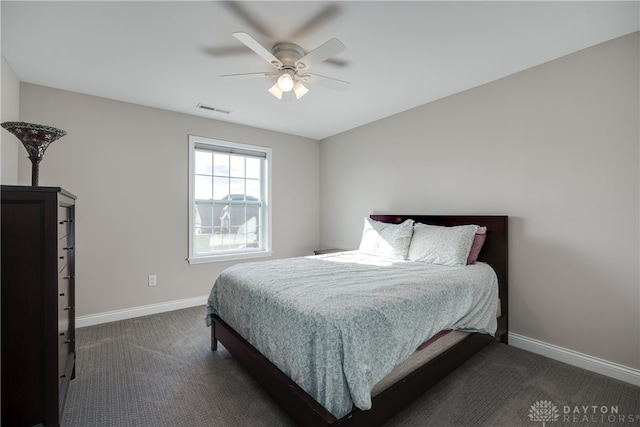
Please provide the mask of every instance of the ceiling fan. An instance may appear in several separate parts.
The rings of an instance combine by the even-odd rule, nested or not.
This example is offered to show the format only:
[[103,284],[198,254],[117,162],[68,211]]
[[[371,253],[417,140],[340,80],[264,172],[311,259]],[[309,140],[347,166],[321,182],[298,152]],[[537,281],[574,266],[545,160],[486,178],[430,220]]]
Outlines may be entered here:
[[273,66],[278,71],[220,75],[224,78],[232,77],[237,78],[265,77],[275,79],[275,83],[268,91],[278,99],[290,98],[291,91],[298,100],[309,91],[302,83],[318,84],[338,90],[346,90],[350,86],[349,82],[306,72],[314,65],[327,60],[343,51],[346,47],[340,40],[333,38],[308,53],[298,45],[291,43],[277,43],[269,50],[263,46],[247,33],[243,32],[235,32],[233,36]]

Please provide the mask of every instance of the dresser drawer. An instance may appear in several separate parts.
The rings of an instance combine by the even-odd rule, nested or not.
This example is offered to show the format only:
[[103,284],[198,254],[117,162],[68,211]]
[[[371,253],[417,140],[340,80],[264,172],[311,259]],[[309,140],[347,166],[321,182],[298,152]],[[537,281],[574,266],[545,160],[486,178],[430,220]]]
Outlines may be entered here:
[[63,238],[58,240],[58,272],[62,271],[69,262],[70,253],[73,249],[69,244],[68,237]]
[[66,218],[64,219],[60,219],[58,222],[58,237],[61,238],[70,234],[72,226],[71,219]]
[[[73,334],[73,330],[69,328],[69,323],[66,323],[66,330],[59,332],[58,339],[58,347],[57,349],[59,357],[59,373],[61,376],[64,372],[64,367],[66,363],[66,355],[73,353],[74,349]],[[61,326],[60,322],[58,326]]]
[[67,297],[60,297],[59,301],[58,316],[58,325],[59,323],[58,331],[61,332],[67,329],[69,324],[69,318],[74,315],[73,308],[70,303],[70,299]]
[[70,208],[66,207],[58,207],[58,238],[61,238],[70,234],[72,227],[72,221],[70,213]]
[[63,255],[73,250],[73,244],[71,240],[70,235],[68,235],[58,239],[58,253]]
[[71,331],[69,328],[69,322],[67,317],[66,321],[61,319],[59,320],[58,325],[59,330],[58,334],[58,348],[59,352],[69,352],[71,347],[72,340],[72,336]]
[[69,292],[67,288],[67,290],[63,290],[59,288],[58,297],[58,302],[59,318],[64,317],[69,317],[64,315],[64,313],[68,312],[71,306]]
[[58,339],[59,343],[58,347],[61,348],[61,345],[66,342],[71,340],[73,337],[70,328],[70,323],[71,316],[74,316],[74,312],[72,307],[70,306],[68,297],[62,297],[59,299],[58,318],[57,320],[58,324],[57,332],[58,330]]
[[58,277],[58,298],[64,297],[68,298],[70,294],[70,282],[71,278],[69,272],[69,266],[67,265],[59,272]]
[[66,376],[66,368],[69,361],[71,354],[68,350],[60,349],[58,356],[58,388],[59,390]]

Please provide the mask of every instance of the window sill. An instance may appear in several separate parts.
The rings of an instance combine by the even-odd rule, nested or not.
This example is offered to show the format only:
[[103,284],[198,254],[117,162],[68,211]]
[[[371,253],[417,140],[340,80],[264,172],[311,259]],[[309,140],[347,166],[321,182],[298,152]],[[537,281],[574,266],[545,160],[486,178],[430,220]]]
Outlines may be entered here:
[[248,252],[230,253],[217,255],[198,257],[191,257],[186,260],[191,264],[197,264],[218,262],[238,260],[243,260],[255,258],[260,258],[272,256],[272,251],[257,251],[253,252]]

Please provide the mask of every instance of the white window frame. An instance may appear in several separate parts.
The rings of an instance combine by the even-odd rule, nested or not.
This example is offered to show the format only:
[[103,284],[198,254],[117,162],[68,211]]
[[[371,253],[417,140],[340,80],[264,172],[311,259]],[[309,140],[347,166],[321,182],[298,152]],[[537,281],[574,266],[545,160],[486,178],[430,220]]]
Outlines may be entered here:
[[[272,256],[271,233],[272,226],[271,219],[271,158],[272,152],[271,148],[197,136],[189,134],[189,200],[188,213],[189,217],[188,224],[189,229],[188,236],[188,263],[193,264],[237,260]],[[262,214],[260,231],[261,235],[260,240],[262,244],[262,248],[250,248],[231,250],[204,256],[195,254],[195,176],[195,157],[196,145],[210,146],[213,150],[217,147],[229,152],[257,152],[265,155],[265,165],[263,169],[261,179],[263,199]]]

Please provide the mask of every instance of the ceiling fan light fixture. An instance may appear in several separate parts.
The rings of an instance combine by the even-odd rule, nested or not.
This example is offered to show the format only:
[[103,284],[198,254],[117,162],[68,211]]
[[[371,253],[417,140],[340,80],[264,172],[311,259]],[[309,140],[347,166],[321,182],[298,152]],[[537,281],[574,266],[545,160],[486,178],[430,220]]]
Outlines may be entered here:
[[296,81],[293,87],[296,97],[296,99],[299,99],[305,95],[309,91],[300,81]]
[[280,100],[281,100],[284,92],[281,90],[278,84],[278,82],[276,82],[269,90],[269,91],[272,95]]
[[284,71],[280,76],[277,81],[277,85],[282,92],[287,92],[291,91],[294,87],[294,79],[290,72],[288,71]]

